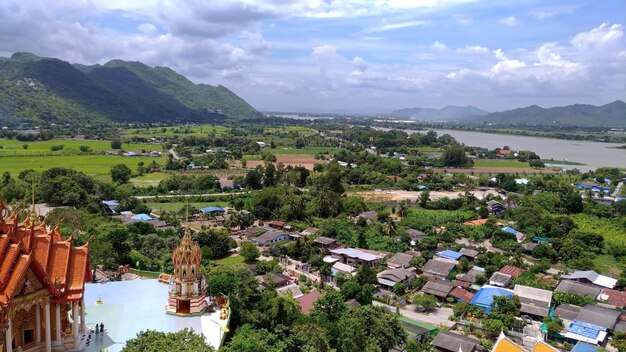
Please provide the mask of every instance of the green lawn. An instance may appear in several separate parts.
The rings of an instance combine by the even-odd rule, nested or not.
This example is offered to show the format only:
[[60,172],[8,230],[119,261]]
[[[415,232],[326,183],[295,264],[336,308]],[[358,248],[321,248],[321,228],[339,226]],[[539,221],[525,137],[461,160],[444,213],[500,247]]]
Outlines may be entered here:
[[610,276],[617,277],[621,274],[621,266],[613,256],[609,254],[599,255],[594,258],[594,263],[596,267],[597,271]]
[[72,156],[39,156],[9,157],[0,157],[0,170],[10,172],[15,178],[22,170],[31,169],[38,171],[43,171],[55,167],[61,167],[72,168],[104,181],[111,181],[110,176],[110,169],[117,164],[125,164],[134,171],[140,161],[146,164],[150,164],[153,160],[160,164],[164,164],[166,158],[160,157],[130,157],[116,156],[94,155],[74,155]]
[[[24,142],[16,140],[0,139],[0,156],[25,155],[31,155],[35,156],[43,154],[48,154],[69,155],[79,153],[80,146],[88,146],[94,151],[104,151],[112,149],[109,141],[78,140],[62,139],[56,139],[45,141]],[[129,151],[141,152],[142,148],[148,151],[163,151],[161,144],[122,143],[122,149]],[[63,145],[63,149],[58,151],[52,152],[50,147]],[[24,144],[28,145],[27,149],[22,148]]]
[[523,168],[527,168],[531,166],[526,162],[522,162],[514,160],[492,160],[478,159],[474,161],[474,167],[508,167]]
[[153,172],[155,173],[150,173],[139,176],[133,178],[129,181],[136,186],[141,187],[154,186],[158,186],[159,182],[168,178],[170,174],[162,172]]
[[243,257],[239,255],[235,255],[237,256],[232,256],[215,260],[211,260],[212,264],[222,266],[236,266],[240,265],[244,263],[244,257]]

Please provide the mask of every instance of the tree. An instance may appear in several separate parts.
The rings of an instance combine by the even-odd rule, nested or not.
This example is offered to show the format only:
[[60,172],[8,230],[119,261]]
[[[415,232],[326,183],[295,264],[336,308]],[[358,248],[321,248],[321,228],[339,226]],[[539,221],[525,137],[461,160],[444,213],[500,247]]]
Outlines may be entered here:
[[560,333],[564,326],[563,321],[559,318],[553,320],[553,318],[549,317],[545,317],[543,322],[546,324],[547,328],[547,337],[550,338],[551,336],[555,336]]
[[449,166],[458,167],[471,165],[471,160],[466,156],[465,152],[464,147],[460,146],[451,146],[445,150],[442,156],[442,161],[444,166]]
[[151,330],[141,332],[134,338],[126,342],[122,352],[156,352],[167,351],[190,352],[206,352],[215,351],[211,346],[207,344],[203,336],[194,333],[192,330],[186,328],[182,330],[174,333],[167,333]]
[[122,141],[118,139],[115,139],[111,141],[111,145],[110,143],[112,149],[121,149],[122,147]]
[[239,254],[245,258],[246,263],[254,263],[257,259],[259,257],[260,253],[256,245],[255,245],[251,242],[245,242],[242,243],[240,247]]
[[24,150],[28,149],[29,145],[28,144],[24,144],[22,145],[23,149],[26,149]]
[[244,185],[249,188],[254,189],[258,189],[262,188],[262,182],[263,176],[259,170],[255,169],[254,169],[247,172],[245,177],[244,180]]
[[286,341],[286,352],[328,352],[332,351],[327,336],[327,331],[318,325],[310,323],[302,325],[297,325],[291,329],[293,333]]
[[428,190],[421,192],[419,199],[419,203],[420,207],[425,208],[427,208],[428,203],[430,200],[430,193]]
[[616,332],[610,342],[611,345],[613,346],[620,352],[626,351],[626,333],[622,332]]
[[132,174],[132,170],[127,166],[124,164],[119,164],[114,166],[113,166],[110,171],[112,180],[117,183],[119,184],[123,184],[129,181],[130,179]]
[[412,297],[412,302],[416,307],[418,309],[422,309],[426,311],[432,311],[437,305],[437,301],[435,297],[431,295],[425,294],[417,294]]
[[237,329],[233,337],[228,345],[223,347],[220,351],[227,352],[271,352],[283,350],[284,346],[277,335],[264,329],[255,329],[250,325],[246,324]]
[[539,159],[533,159],[529,161],[529,166],[536,168],[541,168],[545,167],[545,165],[543,161]]

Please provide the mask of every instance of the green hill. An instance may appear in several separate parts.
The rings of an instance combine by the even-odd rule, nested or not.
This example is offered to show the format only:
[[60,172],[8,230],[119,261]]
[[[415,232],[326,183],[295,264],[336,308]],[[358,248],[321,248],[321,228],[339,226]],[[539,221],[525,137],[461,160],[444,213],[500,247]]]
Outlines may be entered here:
[[608,104],[600,106],[581,104],[577,104],[560,107],[544,108],[534,105],[522,108],[488,114],[483,116],[477,116],[462,121],[465,123],[470,122],[482,124],[487,123],[502,126],[567,126],[590,127],[611,127],[622,128],[626,127],[626,103],[618,100]]
[[51,58],[44,58],[28,53],[16,53],[10,58],[0,58],[0,121],[5,122],[45,121],[57,123],[65,123],[105,121],[146,122],[171,121],[205,121],[222,117],[237,118],[257,117],[261,114],[241,98],[223,86],[213,86],[202,84],[195,84],[183,76],[166,67],[150,67],[142,63],[113,60],[103,65],[85,66]]

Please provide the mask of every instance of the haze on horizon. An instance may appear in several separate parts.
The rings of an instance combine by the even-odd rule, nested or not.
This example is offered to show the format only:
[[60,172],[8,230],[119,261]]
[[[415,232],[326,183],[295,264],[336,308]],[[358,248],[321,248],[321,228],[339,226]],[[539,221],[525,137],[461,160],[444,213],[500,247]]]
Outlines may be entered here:
[[276,0],[202,1],[146,0],[83,1],[5,0],[0,3],[0,56],[9,56],[18,50],[85,64],[104,63],[113,58],[141,61],[152,66],[167,66],[197,82],[225,85],[260,110],[281,111],[343,111],[392,110],[405,107],[442,107],[448,105],[474,105],[486,110],[494,111],[536,104],[544,107],[582,103],[600,105],[626,97],[626,39],[624,35],[626,4],[623,0],[596,1],[592,0],[527,0],[519,2],[464,0],[392,0],[370,1],[346,0]]

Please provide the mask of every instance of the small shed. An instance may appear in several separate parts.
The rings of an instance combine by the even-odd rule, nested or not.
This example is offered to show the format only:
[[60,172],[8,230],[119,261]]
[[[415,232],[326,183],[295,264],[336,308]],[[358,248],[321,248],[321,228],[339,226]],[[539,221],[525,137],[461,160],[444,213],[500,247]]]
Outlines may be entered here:
[[445,250],[436,253],[437,256],[446,259],[455,260],[459,260],[463,255],[462,253],[455,251],[449,250]]

